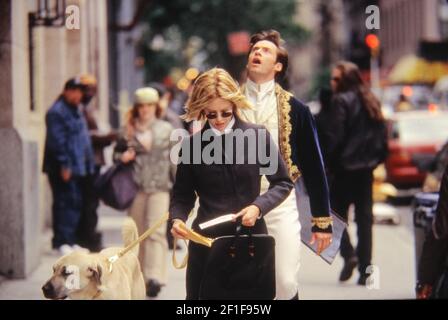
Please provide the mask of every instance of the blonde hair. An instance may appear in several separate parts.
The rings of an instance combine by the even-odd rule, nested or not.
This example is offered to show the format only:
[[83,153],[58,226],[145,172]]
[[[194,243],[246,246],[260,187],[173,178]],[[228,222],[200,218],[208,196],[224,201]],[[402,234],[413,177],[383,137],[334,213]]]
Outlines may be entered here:
[[186,113],[181,117],[187,121],[198,120],[204,119],[203,111],[213,99],[221,98],[232,103],[234,107],[234,110],[237,114],[239,109],[247,109],[253,107],[242,93],[238,85],[228,72],[220,68],[213,68],[202,74],[197,78],[194,84],[193,90],[185,107]]

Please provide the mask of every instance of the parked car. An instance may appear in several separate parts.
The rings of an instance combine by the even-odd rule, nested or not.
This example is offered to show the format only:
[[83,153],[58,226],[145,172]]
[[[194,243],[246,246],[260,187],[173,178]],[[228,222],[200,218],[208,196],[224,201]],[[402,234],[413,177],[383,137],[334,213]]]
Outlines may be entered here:
[[422,155],[435,156],[442,146],[448,139],[448,112],[437,110],[435,111],[413,111],[397,113],[393,114],[388,121],[389,137],[389,155],[385,163],[387,175],[387,181],[393,185],[398,189],[397,197],[412,196],[420,190],[426,177],[426,172],[421,171],[417,166],[413,160],[416,154]]

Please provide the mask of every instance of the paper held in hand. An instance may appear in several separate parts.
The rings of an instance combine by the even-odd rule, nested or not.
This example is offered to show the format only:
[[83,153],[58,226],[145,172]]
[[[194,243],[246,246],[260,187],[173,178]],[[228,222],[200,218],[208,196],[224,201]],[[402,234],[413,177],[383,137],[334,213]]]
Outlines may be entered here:
[[203,223],[199,224],[200,229],[202,230],[210,227],[215,225],[227,222],[232,221],[235,215],[236,214],[227,214],[217,218],[207,221]]

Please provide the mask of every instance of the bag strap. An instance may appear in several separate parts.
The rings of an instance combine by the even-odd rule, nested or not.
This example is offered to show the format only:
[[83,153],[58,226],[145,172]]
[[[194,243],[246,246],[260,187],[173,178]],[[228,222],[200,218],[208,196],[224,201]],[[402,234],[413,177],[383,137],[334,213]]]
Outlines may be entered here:
[[[237,224],[234,237],[232,243],[229,248],[229,254],[233,257],[235,256],[236,252],[236,242],[241,235],[243,230],[242,222],[242,218],[240,217],[236,222]],[[250,256],[254,257],[255,251],[255,247],[252,234],[252,228],[246,228],[249,239],[248,249]]]
[[181,264],[179,264],[176,258],[176,256],[177,238],[174,238],[173,245],[172,261],[173,265],[176,269],[182,269],[186,267],[188,262],[188,258],[189,254],[188,253],[188,245],[186,240],[184,240],[184,244],[185,242],[187,252],[184,258],[183,259]]

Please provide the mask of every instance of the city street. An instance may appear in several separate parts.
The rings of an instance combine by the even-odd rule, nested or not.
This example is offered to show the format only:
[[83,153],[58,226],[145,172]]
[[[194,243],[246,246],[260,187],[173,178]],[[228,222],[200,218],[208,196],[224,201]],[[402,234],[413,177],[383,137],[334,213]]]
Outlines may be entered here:
[[[339,256],[331,266],[311,253],[306,247],[302,246],[302,262],[300,274],[300,299],[306,300],[327,299],[335,300],[358,299],[414,299],[415,270],[414,261],[414,243],[411,212],[408,207],[399,207],[398,211],[401,218],[401,224],[397,226],[391,225],[374,225],[374,250],[373,261],[379,269],[379,280],[378,285],[371,289],[361,287],[356,284],[358,276],[357,271],[347,283],[339,284],[338,278],[343,262]],[[51,233],[47,232],[44,239],[45,251],[40,266],[25,280],[0,280],[0,300],[30,299],[37,300],[44,299],[41,290],[42,285],[51,276],[52,265],[58,257],[49,250]],[[99,227],[103,232],[106,246],[119,245],[121,241],[120,229],[124,214],[103,206],[100,211],[101,215]],[[184,280],[184,270],[177,270],[172,267],[170,254],[169,261],[169,282],[162,290],[157,299],[164,300],[183,300],[185,295]],[[185,255],[185,249],[177,252],[179,261]],[[349,228],[351,236],[355,234],[354,223]]]
[[[0,300],[45,299],[41,288],[52,275],[54,262],[80,245],[94,249],[123,246],[122,229],[125,217],[131,216],[141,232],[169,210],[172,218],[185,219],[195,201],[201,204],[200,219],[221,221],[234,212],[255,234],[269,230],[276,242],[277,298],[290,298],[299,287],[299,300],[357,300],[410,299],[421,298],[448,298],[444,274],[448,253],[444,236],[448,233],[448,131],[448,1],[434,0],[215,0],[211,1],[111,0],[1,0],[0,5],[0,68],[3,72],[0,82],[0,178]],[[260,287],[273,279],[272,263],[273,241],[250,244],[250,262],[231,259],[232,268],[221,260],[223,251],[216,243],[218,267],[200,249],[191,251],[188,297],[240,297],[233,280],[241,287],[242,297],[274,297],[273,292]],[[186,269],[175,270],[170,252],[165,261],[164,228],[158,230],[140,253],[149,293],[156,300],[183,300],[186,296]],[[207,292],[202,266],[231,275]],[[338,254],[331,266],[308,247],[312,237],[316,251],[333,244],[325,253],[334,255],[341,242],[346,261]],[[355,249],[359,232],[360,246],[355,254],[346,240],[345,225],[330,215],[334,211],[348,217],[348,232]],[[125,290],[115,290],[106,277],[89,264],[88,277],[109,285],[110,292],[127,294]],[[234,233],[233,223],[204,231],[212,239]],[[49,284],[45,288],[45,295],[51,297],[68,294]],[[184,242],[176,252],[179,263],[189,253]],[[91,296],[108,299],[102,289],[93,287]],[[175,220],[173,232],[183,237],[183,225]],[[75,273],[61,268],[62,277],[78,280]],[[287,196],[294,183],[298,197]],[[299,240],[297,215],[303,227]],[[416,262],[422,256],[417,280]],[[257,252],[269,255],[264,261]],[[415,208],[415,228],[411,203]],[[431,231],[439,241],[431,241]],[[355,265],[363,265],[360,274]]]

